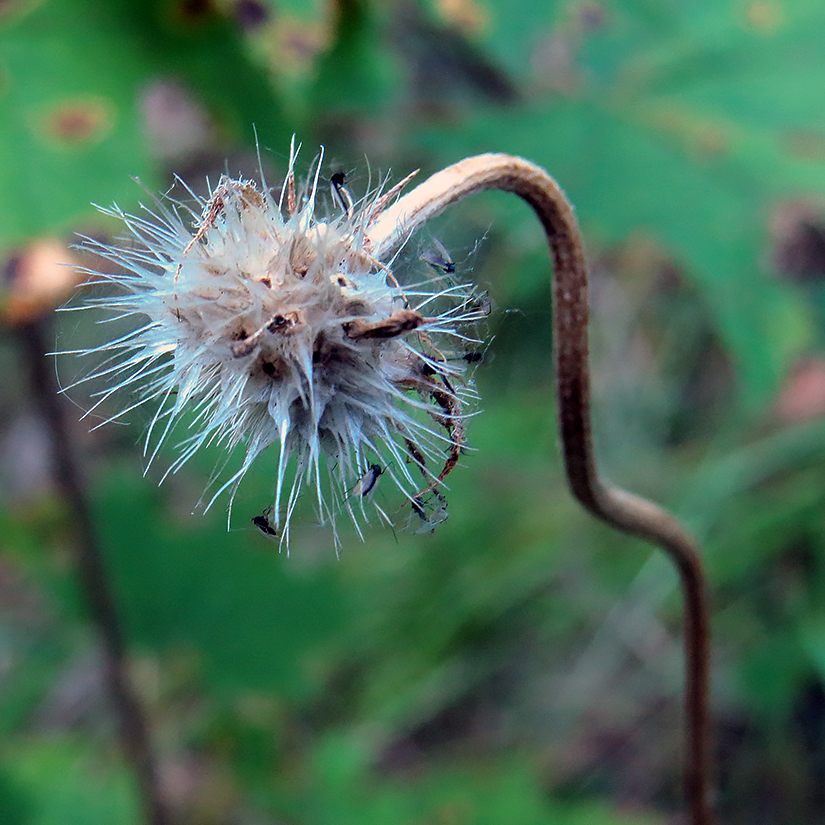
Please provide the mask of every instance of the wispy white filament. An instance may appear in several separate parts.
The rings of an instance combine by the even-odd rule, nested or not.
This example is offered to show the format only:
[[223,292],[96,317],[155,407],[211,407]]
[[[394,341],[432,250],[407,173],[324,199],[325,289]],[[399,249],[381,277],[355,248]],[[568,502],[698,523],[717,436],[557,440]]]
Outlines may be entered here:
[[[406,288],[395,279],[392,258],[374,258],[369,228],[390,201],[383,192],[373,192],[343,214],[321,219],[316,214],[321,163],[319,158],[312,183],[296,194],[293,189],[294,150],[286,183],[277,197],[250,181],[222,178],[206,200],[197,199],[197,212],[167,197],[143,218],[126,214],[116,207],[102,210],[124,222],[137,243],[124,247],[89,242],[96,253],[116,265],[115,273],[89,272],[88,286],[105,281],[117,288],[114,295],[88,298],[83,306],[110,309],[114,317],[135,319],[136,329],[97,348],[77,352],[102,358],[86,379],[106,381],[93,409],[103,408],[111,396],[131,391],[132,398],[106,421],[120,418],[144,403],[155,407],[144,444],[150,463],[186,415],[187,435],[178,441],[180,453],[166,473],[175,472],[205,445],[219,445],[228,456],[241,443],[246,450],[240,468],[213,476],[206,510],[226,491],[230,501],[253,461],[274,443],[280,450],[271,514],[273,529],[288,548],[290,519],[305,481],[313,488],[320,520],[331,523],[337,544],[336,515],[343,508],[357,526],[369,497],[359,493],[358,481],[377,464],[419,513],[429,497],[442,510],[443,496],[435,490],[457,456],[463,434],[464,403],[473,396],[460,355],[487,310],[473,288],[436,273]],[[390,517],[370,500],[384,521]]]

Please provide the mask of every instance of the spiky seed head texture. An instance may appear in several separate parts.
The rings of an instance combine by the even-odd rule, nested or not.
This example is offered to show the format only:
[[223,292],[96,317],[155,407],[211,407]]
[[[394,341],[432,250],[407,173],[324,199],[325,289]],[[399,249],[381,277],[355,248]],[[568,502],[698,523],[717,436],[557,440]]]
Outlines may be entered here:
[[[220,444],[227,456],[241,443],[246,452],[239,468],[224,474],[224,461],[215,471],[206,510],[227,490],[230,504],[241,480],[260,453],[277,442],[280,451],[271,512],[273,530],[288,549],[290,519],[305,482],[314,487],[320,521],[331,523],[337,547],[336,515],[343,507],[360,533],[359,519],[366,520],[365,497],[351,492],[374,464],[380,466],[419,513],[428,495],[439,509],[444,496],[437,489],[455,462],[461,445],[466,402],[475,396],[460,355],[467,341],[477,343],[473,327],[488,311],[474,288],[435,270],[421,280],[401,286],[393,273],[394,260],[376,260],[370,253],[369,226],[388,203],[387,192],[372,192],[341,214],[319,219],[316,209],[322,155],[313,178],[295,194],[292,150],[288,177],[278,197],[252,181],[222,177],[207,199],[198,199],[195,211],[168,196],[141,218],[114,208],[102,210],[124,221],[133,238],[129,246],[87,243],[100,256],[116,265],[114,273],[87,271],[89,287],[107,281],[110,295],[88,297],[79,308],[97,307],[138,322],[130,333],[97,347],[73,352],[103,357],[82,380],[105,380],[92,410],[124,390],[136,397],[105,423],[145,403],[155,407],[144,445],[150,462],[184,419],[188,433],[179,442],[179,455],[165,473],[175,472],[204,445]],[[390,518],[372,501],[383,519]]]

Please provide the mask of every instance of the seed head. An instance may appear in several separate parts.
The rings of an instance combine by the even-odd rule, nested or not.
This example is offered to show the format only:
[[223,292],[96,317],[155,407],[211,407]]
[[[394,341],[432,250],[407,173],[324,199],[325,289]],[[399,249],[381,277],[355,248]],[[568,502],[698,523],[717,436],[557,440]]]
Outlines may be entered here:
[[280,448],[273,503],[267,509],[266,522],[288,548],[290,519],[304,484],[313,486],[320,520],[331,523],[337,547],[336,514],[345,509],[358,529],[369,502],[387,523],[392,520],[358,484],[369,473],[389,476],[416,514],[429,505],[443,511],[443,480],[457,462],[463,441],[467,402],[475,397],[462,355],[479,342],[472,329],[489,311],[483,297],[449,273],[431,267],[422,279],[401,285],[392,270],[396,259],[380,260],[371,254],[370,227],[406,183],[372,192],[356,203],[335,175],[333,207],[340,212],[320,219],[317,208],[322,152],[312,180],[296,191],[292,148],[288,176],[278,195],[251,181],[223,177],[206,200],[197,198],[195,211],[168,196],[143,218],[126,214],[116,207],[101,210],[124,221],[134,239],[129,247],[87,242],[95,252],[118,266],[114,275],[87,270],[87,285],[107,281],[117,294],[88,298],[81,308],[96,306],[139,322],[133,331],[98,348],[74,351],[80,355],[103,354],[106,358],[83,380],[106,379],[93,410],[114,394],[128,390],[137,396],[107,422],[145,403],[155,408],[143,448],[151,461],[184,420],[188,433],[179,442],[180,454],[165,473],[175,472],[204,445],[220,443],[227,457],[239,443],[246,447],[240,468],[224,473],[225,461],[215,470],[205,510],[228,490],[230,505],[241,480],[260,453],[275,443]]

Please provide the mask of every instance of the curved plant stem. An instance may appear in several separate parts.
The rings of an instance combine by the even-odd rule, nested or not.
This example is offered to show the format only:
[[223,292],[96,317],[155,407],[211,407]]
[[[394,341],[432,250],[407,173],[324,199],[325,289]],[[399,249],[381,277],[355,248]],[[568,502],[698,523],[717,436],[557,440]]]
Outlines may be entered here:
[[56,380],[46,355],[47,326],[44,321],[35,321],[18,329],[18,336],[24,350],[34,398],[49,433],[55,479],[73,517],[77,533],[75,559],[79,581],[86,598],[90,616],[97,629],[103,652],[105,685],[116,717],[121,746],[136,775],[147,825],[168,825],[170,818],[162,800],[143,710],[129,682],[125,644],[88,503],[75,458]]
[[588,320],[587,270],[579,231],[571,206],[555,181],[542,169],[520,158],[496,153],[467,158],[437,173],[383,212],[367,230],[377,259],[403,244],[415,228],[463,197],[486,189],[514,192],[531,206],[544,227],[554,263],[554,341],[559,420],[566,473],[572,491],[585,508],[614,527],[657,544],[668,554],[678,568],[684,601],[685,627],[685,709],[687,737],[684,773],[685,792],[691,825],[708,825],[712,820],[709,802],[709,733],[708,710],[709,672],[709,636],[705,581],[700,554],[693,540],[670,514],[648,501],[609,484],[600,477],[595,463],[591,427],[587,324]]

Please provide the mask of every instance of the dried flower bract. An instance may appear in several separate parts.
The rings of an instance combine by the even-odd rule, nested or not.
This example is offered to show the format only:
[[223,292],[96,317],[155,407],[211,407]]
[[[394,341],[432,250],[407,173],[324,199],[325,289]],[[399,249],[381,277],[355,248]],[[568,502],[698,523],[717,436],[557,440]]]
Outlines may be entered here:
[[86,285],[97,288],[102,279],[115,287],[114,294],[89,297],[84,303],[140,320],[135,330],[100,347],[74,352],[104,357],[85,379],[106,379],[93,410],[118,391],[131,390],[138,396],[111,420],[144,403],[155,407],[144,447],[151,460],[180,424],[188,430],[167,473],[176,471],[202,446],[219,443],[228,456],[239,443],[246,447],[240,467],[224,474],[217,468],[206,510],[226,490],[231,498],[254,459],[276,442],[281,450],[267,525],[288,547],[290,519],[304,485],[312,486],[320,520],[331,523],[337,544],[336,516],[343,508],[358,528],[369,504],[388,522],[392,520],[370,495],[361,492],[360,480],[377,468],[401,489],[407,507],[427,521],[443,520],[443,480],[457,462],[464,438],[465,403],[474,397],[463,354],[478,343],[474,327],[488,313],[488,304],[476,290],[435,267],[424,267],[420,279],[401,284],[392,270],[396,260],[374,257],[369,230],[407,182],[371,193],[355,203],[338,179],[330,217],[317,217],[322,154],[309,182],[296,188],[293,149],[285,182],[276,194],[254,182],[223,177],[195,212],[170,197],[158,202],[146,218],[127,215],[115,207],[104,211],[123,220],[137,242],[123,247],[90,243],[95,252],[118,266],[114,274],[91,273]]

